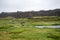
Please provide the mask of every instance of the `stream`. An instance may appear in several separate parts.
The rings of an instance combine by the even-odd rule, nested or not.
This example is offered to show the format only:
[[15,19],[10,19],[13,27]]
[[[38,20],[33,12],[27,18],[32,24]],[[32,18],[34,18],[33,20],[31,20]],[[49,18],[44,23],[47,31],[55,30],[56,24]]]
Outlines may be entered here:
[[60,26],[34,26],[37,28],[60,28]]

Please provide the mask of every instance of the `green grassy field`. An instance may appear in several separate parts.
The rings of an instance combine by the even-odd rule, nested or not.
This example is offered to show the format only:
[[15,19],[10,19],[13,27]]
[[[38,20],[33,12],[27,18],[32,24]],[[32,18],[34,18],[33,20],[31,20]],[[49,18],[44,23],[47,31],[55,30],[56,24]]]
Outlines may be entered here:
[[42,16],[44,17],[40,17],[26,18],[14,18],[10,17],[4,18],[0,18],[0,40],[60,40],[60,28],[55,29],[53,28],[46,28],[40,29],[42,28],[37,28],[34,26],[47,26],[60,25],[60,17],[50,16],[46,17],[48,16]]

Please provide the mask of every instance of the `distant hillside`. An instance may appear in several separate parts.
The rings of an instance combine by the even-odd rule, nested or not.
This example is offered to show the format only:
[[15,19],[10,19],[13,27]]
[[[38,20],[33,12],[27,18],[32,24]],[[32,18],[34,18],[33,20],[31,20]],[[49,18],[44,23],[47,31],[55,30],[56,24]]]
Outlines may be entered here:
[[60,9],[53,9],[55,10],[50,10],[46,11],[46,10],[35,11],[31,11],[23,12],[19,11],[15,12],[11,12],[7,13],[9,12],[4,12],[0,13],[0,18],[8,17],[9,16],[17,18],[30,18],[34,16],[60,16]]

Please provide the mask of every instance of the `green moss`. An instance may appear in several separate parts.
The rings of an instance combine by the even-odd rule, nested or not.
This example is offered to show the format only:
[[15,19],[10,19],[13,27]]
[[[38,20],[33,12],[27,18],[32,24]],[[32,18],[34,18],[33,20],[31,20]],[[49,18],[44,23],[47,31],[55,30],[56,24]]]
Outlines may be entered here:
[[[46,17],[48,16],[44,17],[46,16],[41,17],[43,16],[39,17],[35,17],[34,19],[34,17],[30,19],[26,18],[9,18],[11,19],[7,18],[0,19],[0,39],[2,40],[9,40],[7,39],[14,40],[60,40],[59,36],[60,38],[60,29],[59,31],[60,28],[58,29],[44,28],[43,29],[35,28],[35,26],[46,26],[51,25],[49,26],[53,25],[57,25],[55,24],[60,25],[60,19],[59,21],[60,17],[50,16]],[[52,35],[51,36],[51,34],[52,34]],[[5,39],[3,39],[3,38],[4,38]]]

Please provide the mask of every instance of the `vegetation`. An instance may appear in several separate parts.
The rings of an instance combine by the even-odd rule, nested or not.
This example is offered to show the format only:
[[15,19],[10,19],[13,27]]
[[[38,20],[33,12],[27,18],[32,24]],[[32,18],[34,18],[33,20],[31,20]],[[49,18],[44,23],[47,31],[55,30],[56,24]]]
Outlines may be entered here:
[[56,16],[37,16],[39,17],[27,18],[16,18],[10,17],[4,18],[0,18],[0,40],[60,40],[60,28],[55,29],[53,28],[41,28],[43,29],[34,27],[37,26],[49,26],[53,25],[51,26],[56,25],[60,25],[60,17]]

